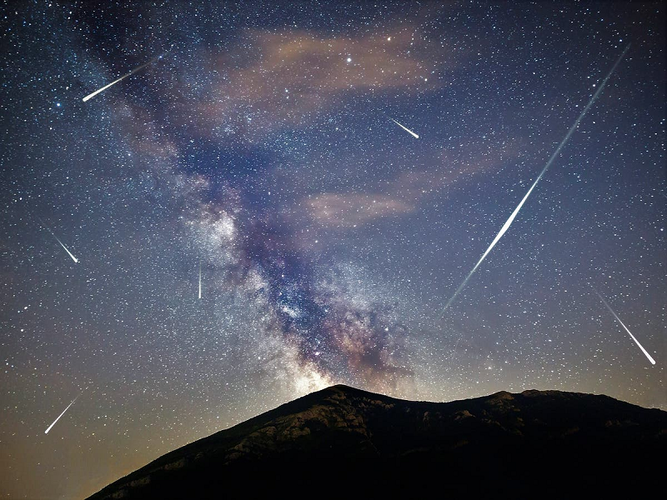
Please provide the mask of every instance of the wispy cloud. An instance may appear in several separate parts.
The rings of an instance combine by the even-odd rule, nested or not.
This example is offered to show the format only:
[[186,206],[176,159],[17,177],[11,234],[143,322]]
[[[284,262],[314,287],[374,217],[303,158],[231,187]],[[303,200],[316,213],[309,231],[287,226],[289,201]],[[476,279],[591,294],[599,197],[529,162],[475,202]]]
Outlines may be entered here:
[[499,140],[495,142],[489,139],[458,146],[449,150],[434,152],[430,167],[423,167],[418,170],[407,170],[398,174],[389,183],[384,183],[374,192],[323,193],[318,195],[308,195],[301,200],[299,206],[305,207],[308,217],[317,224],[325,227],[344,229],[354,228],[381,218],[398,216],[416,211],[425,200],[446,196],[454,187],[478,181],[480,176],[492,174],[517,161],[525,152],[527,146],[516,140]]
[[434,42],[420,39],[414,26],[404,25],[361,36],[336,36],[301,30],[283,30],[279,32],[260,30],[248,30],[235,48],[227,49],[222,53],[206,54],[207,65],[205,72],[209,83],[205,93],[195,93],[189,88],[181,88],[181,94],[186,98],[181,110],[188,120],[196,119],[201,125],[197,128],[208,130],[213,137],[245,135],[249,137],[287,126],[293,127],[307,124],[321,112],[328,111],[342,95],[368,94],[372,96],[398,91],[412,94],[436,89],[443,85],[443,80],[431,77],[433,72],[450,70],[459,65],[461,54]]
[[313,220],[325,226],[330,226],[346,228],[356,227],[378,218],[412,212],[415,206],[387,196],[381,195],[359,194],[340,194],[328,193],[313,198],[306,201],[306,205]]

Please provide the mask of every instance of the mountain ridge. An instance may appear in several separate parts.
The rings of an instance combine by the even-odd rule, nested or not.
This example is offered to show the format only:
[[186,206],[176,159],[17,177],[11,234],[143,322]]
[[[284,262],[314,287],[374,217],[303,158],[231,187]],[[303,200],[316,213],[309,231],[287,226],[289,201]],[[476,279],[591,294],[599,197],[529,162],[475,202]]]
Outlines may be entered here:
[[[337,478],[335,482],[327,481],[326,494],[391,495],[404,490],[409,494],[421,491],[430,474],[438,478],[444,468],[448,483],[440,488],[453,493],[482,492],[492,481],[507,488],[507,498],[525,495],[533,488],[541,470],[535,460],[557,472],[570,475],[572,484],[582,484],[586,490],[599,494],[606,479],[624,471],[633,470],[645,477],[652,464],[640,455],[665,452],[667,440],[667,411],[644,408],[606,396],[572,392],[527,390],[520,393],[501,391],[488,396],[442,403],[399,399],[339,384],[306,395],[168,453],[92,495],[89,499],[132,498],[219,498],[221,494],[233,497],[274,494],[285,477],[292,477],[291,493],[320,487],[315,479],[322,470],[334,471]],[[599,463],[583,464],[591,473],[582,476],[574,466],[583,460]],[[633,481],[625,485],[636,489],[645,487],[648,483]],[[513,460],[524,469],[524,474],[507,466]],[[639,458],[633,462],[623,458],[629,454]]]

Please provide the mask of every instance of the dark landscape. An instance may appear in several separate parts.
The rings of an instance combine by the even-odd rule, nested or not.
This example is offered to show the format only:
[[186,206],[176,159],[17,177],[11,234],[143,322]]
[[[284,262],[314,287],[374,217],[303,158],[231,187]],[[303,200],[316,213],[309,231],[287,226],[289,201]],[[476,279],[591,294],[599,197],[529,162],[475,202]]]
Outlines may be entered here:
[[441,498],[462,495],[466,498],[604,498],[612,495],[655,496],[664,490],[663,467],[667,441],[667,412],[639,407],[606,396],[566,392],[529,390],[518,394],[503,392],[484,397],[446,403],[416,402],[396,399],[337,384],[293,401],[233,427],[197,441],[165,455],[93,495],[89,499],[190,498],[257,498],[261,497],[314,498],[414,498],[425,495]]

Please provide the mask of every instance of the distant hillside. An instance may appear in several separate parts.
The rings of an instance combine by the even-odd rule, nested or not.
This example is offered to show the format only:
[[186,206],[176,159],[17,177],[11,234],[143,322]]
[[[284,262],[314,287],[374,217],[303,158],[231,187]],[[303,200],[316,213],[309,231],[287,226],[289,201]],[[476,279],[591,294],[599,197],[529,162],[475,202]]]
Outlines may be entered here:
[[443,498],[461,494],[462,498],[601,498],[623,494],[639,495],[665,493],[664,465],[667,448],[667,412],[639,407],[604,396],[553,391],[528,391],[518,394],[502,392],[485,397],[447,403],[416,402],[400,400],[339,385],[306,396],[169,453],[101,490],[90,499],[178,498],[183,499],[234,498],[416,498],[420,496]]

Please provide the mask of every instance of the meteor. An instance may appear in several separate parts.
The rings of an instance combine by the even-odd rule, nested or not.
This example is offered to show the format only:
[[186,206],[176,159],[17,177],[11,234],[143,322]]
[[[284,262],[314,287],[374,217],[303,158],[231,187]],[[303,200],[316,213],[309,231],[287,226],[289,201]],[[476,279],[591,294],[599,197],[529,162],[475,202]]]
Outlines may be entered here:
[[152,59],[146,63],[138,67],[121,77],[107,85],[99,89],[83,98],[83,103],[100,93],[112,86],[116,84],[147,66],[151,64],[155,61],[162,58],[162,55]]
[[198,298],[201,299],[202,297],[202,276],[201,265],[201,261],[200,259],[199,266],[199,289]]
[[403,129],[412,135],[414,138],[419,139],[419,136],[401,124],[397,121],[392,118],[390,118],[391,120]]
[[42,223],[42,224],[52,235],[62,247],[72,259],[75,263],[78,263],[79,261],[69,250],[62,242],[53,232],[44,222],[41,218],[39,219]]
[[608,303],[596,289],[592,287],[598,296],[607,308],[630,336],[640,349],[647,358],[651,364],[655,365],[656,363],[654,359],[650,355],[643,347],[612,309]]
[[51,429],[66,412],[74,403],[83,393],[85,391],[81,391],[83,392],[77,396],[65,409],[55,420],[45,431],[45,434],[49,434],[48,433]]
[[607,82],[629,49],[631,44],[628,44],[598,88],[590,100],[574,123],[570,128],[564,138],[551,156],[543,169],[524,197],[505,223],[488,248],[484,253],[472,270],[457,289],[445,306],[443,312],[445,312],[470,279],[475,272],[496,244],[509,228],[528,198],[543,176],[569,140],[583,118],[601,93]]

